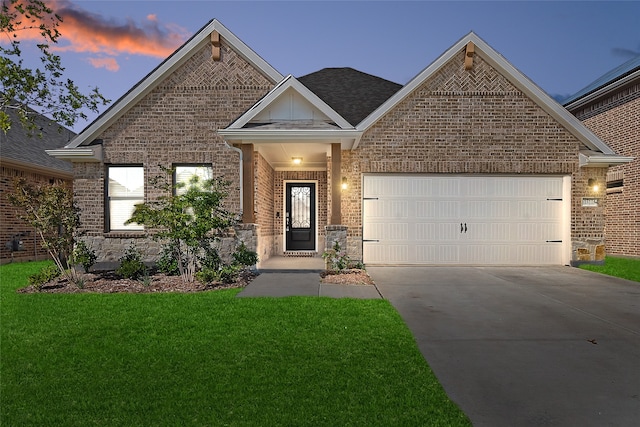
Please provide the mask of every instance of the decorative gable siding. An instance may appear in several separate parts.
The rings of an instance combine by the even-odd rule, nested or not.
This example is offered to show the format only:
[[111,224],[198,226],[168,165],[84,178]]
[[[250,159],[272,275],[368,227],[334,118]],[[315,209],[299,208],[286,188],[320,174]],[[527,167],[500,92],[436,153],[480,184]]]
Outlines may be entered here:
[[[343,173],[348,177],[350,188],[343,195],[343,224],[349,227],[349,251],[355,257],[361,257],[362,244],[361,173],[497,174],[541,174],[572,175],[575,182],[583,179],[586,171],[578,169],[578,140],[476,53],[471,70],[464,70],[464,52],[461,51],[410,95],[372,126],[363,136],[357,150],[343,152]],[[602,239],[602,229],[592,220],[574,221],[584,213],[578,203],[573,203],[572,239]],[[574,189],[573,200],[580,198],[579,189]]]
[[[198,51],[184,64],[153,89],[150,93],[118,119],[99,137],[103,142],[105,164],[144,164],[146,184],[145,195],[147,201],[161,195],[149,183],[149,179],[162,174],[160,166],[169,168],[176,164],[203,163],[213,163],[214,176],[223,178],[231,182],[228,206],[232,211],[240,212],[239,154],[225,145],[217,130],[225,127],[274,87],[272,83],[223,41],[221,48],[221,60],[212,61],[210,43]],[[88,238],[98,251],[99,259],[116,260],[130,242],[140,235],[121,233],[104,233],[104,164],[93,163],[75,165],[76,187],[76,198],[82,210],[82,223]],[[151,241],[144,245],[136,240],[138,247],[152,247]],[[154,257],[154,249],[145,255]]]

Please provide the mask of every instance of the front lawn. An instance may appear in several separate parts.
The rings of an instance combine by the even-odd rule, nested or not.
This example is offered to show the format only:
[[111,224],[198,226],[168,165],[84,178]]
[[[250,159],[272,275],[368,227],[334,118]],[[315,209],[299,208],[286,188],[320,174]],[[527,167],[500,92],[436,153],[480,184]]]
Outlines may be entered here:
[[630,280],[640,282],[640,260],[607,256],[604,265],[598,265],[584,264],[579,267],[581,268]]
[[385,300],[359,300],[310,297],[272,298],[235,298],[238,289],[186,294],[17,294],[15,290],[26,285],[26,276],[43,266],[43,262],[0,266],[0,360],[0,425],[49,426],[125,425],[129,426],[306,425],[312,426],[373,425],[470,425],[467,419],[447,397],[418,350],[412,336],[394,308]]

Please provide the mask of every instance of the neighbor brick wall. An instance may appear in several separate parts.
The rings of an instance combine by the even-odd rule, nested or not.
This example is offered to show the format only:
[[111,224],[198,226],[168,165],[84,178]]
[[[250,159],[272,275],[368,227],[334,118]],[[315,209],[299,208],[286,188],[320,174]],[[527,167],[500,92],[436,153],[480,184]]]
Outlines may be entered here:
[[[362,184],[361,173],[499,174],[540,174],[571,175],[574,180],[581,181],[588,174],[578,169],[578,153],[579,141],[543,110],[476,54],[473,69],[466,71],[463,66],[464,52],[460,52],[438,72],[425,82],[395,108],[383,117],[364,134],[357,150],[342,152],[342,173],[348,177],[349,189],[342,194],[342,224],[348,226],[348,243],[350,255],[354,258],[362,258],[361,211]],[[587,211],[574,203],[572,211],[572,239],[602,239],[602,214],[596,211]],[[574,188],[573,200],[580,197],[576,184]]]
[[[34,228],[19,218],[21,211],[9,203],[6,195],[13,193],[15,180],[22,178],[32,185],[50,184],[61,179],[71,188],[72,183],[69,178],[63,179],[59,176],[35,172],[3,164],[0,168],[0,264],[15,261],[23,261],[48,258],[48,253],[41,246],[41,241]],[[12,253],[5,244],[19,234],[24,234],[19,238],[23,243],[23,250]]]
[[624,184],[622,188],[611,191],[606,195],[605,226],[606,248],[610,254],[640,257],[640,82],[586,106],[574,112],[578,119],[583,120],[584,124],[613,149],[617,153],[624,156],[632,156],[636,159],[630,163],[610,168],[610,172],[622,172]]
[[[211,60],[211,45],[207,44],[178,69],[126,112],[98,137],[103,143],[105,164],[143,164],[145,168],[145,200],[151,200],[162,194],[150,185],[149,178],[163,174],[159,165],[169,168],[176,164],[195,163],[213,163],[214,174],[231,182],[227,207],[236,213],[240,210],[239,154],[225,145],[217,130],[226,127],[269,91],[274,85],[222,41],[220,62]],[[75,164],[74,173],[77,184],[75,191],[76,199],[82,210],[81,218],[86,237],[98,252],[100,261],[113,261],[121,254],[123,246],[133,241],[142,249],[146,249],[145,258],[152,259],[158,247],[141,233],[104,233],[104,165],[96,163]]]

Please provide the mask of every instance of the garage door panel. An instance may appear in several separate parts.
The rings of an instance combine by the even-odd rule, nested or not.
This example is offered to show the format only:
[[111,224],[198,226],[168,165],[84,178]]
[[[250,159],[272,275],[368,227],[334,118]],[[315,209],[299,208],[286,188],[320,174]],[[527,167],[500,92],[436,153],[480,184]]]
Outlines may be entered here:
[[372,264],[510,264],[561,264],[563,247],[561,241],[566,227],[563,223],[566,202],[563,198],[564,185],[562,177],[444,176],[379,176],[367,175],[364,180],[363,192],[366,196],[363,205],[363,218],[364,262]]

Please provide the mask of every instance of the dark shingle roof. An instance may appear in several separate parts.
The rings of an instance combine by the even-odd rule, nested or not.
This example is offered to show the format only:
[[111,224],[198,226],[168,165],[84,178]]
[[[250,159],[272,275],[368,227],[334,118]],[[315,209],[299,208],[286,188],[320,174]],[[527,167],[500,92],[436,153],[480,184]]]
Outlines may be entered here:
[[562,104],[566,106],[571,103],[581,98],[626,76],[640,69],[640,55],[635,57],[606,73],[576,93],[567,98],[562,101]]
[[389,98],[401,89],[402,85],[349,68],[327,68],[298,78],[299,81],[331,107],[353,126],[359,123]]
[[[14,109],[6,109],[12,121],[12,125],[6,135],[0,130],[0,159],[9,159],[69,173],[73,170],[70,162],[57,159],[48,155],[44,150],[62,148],[75,136],[74,132],[41,115],[36,115],[35,121],[37,128],[31,136],[21,125]],[[42,134],[41,138],[38,133]]]

